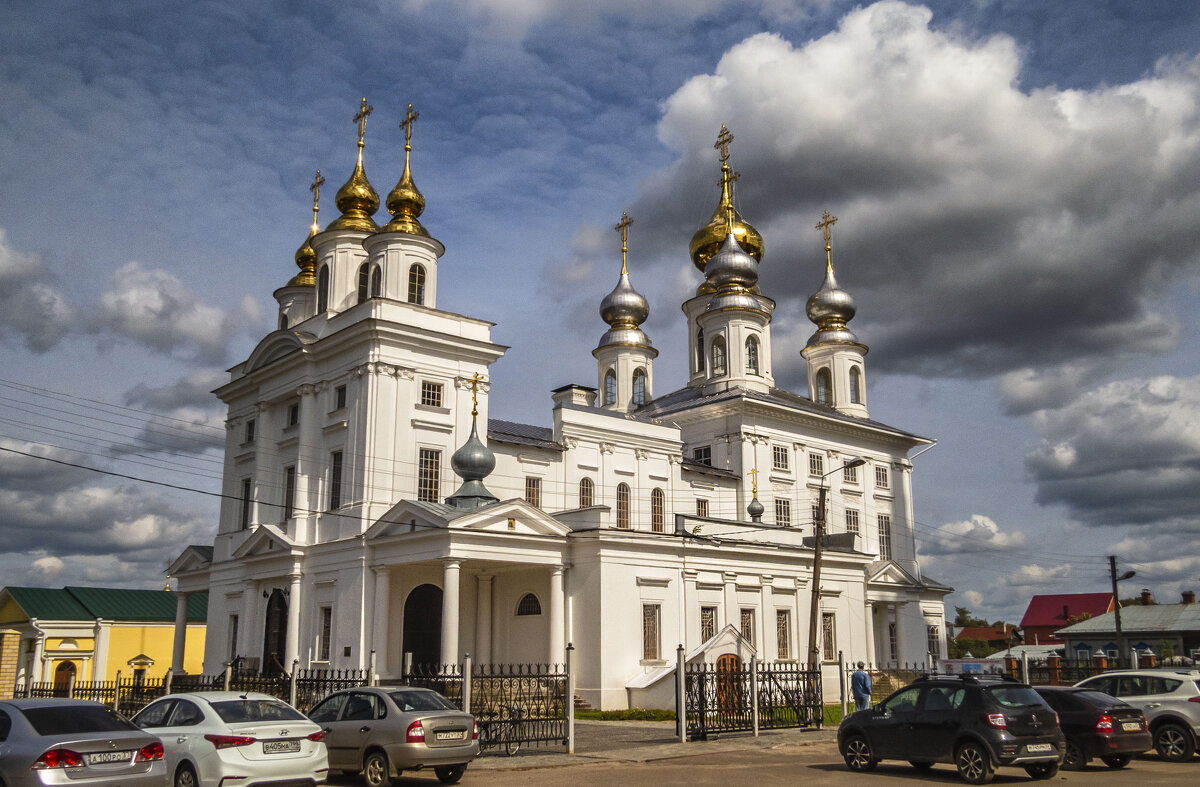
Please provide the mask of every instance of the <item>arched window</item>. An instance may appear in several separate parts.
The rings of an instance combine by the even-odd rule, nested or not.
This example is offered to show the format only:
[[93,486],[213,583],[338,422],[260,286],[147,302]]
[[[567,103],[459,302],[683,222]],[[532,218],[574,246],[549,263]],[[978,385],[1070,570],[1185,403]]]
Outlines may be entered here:
[[622,483],[617,486],[617,503],[616,507],[617,527],[627,529],[630,527],[630,487],[626,484]]
[[816,378],[816,400],[818,404],[823,404],[827,405],[832,404],[832,380],[830,370],[826,367],[817,371]]
[[632,403],[635,405],[641,405],[646,403],[646,374],[644,370],[640,368],[634,371],[632,382]]
[[698,329],[696,337],[696,366],[698,372],[704,372],[706,355],[705,349],[703,329]]
[[357,303],[363,303],[370,297],[369,285],[370,287],[371,266],[369,263],[363,263],[359,269],[358,276]]
[[322,265],[319,271],[317,282],[317,305],[316,312],[319,314],[325,312],[328,308],[329,284],[330,275],[328,265]]
[[281,314],[279,318],[279,330],[287,330],[288,326],[288,320],[287,315]]
[[579,489],[579,507],[584,508],[589,507],[594,505],[594,484],[591,479],[586,477],[580,480]]
[[520,600],[517,606],[516,613],[517,616],[536,616],[542,614],[540,602],[534,593],[526,593]]
[[718,376],[726,374],[726,348],[724,338],[719,336],[712,341],[711,355],[712,369],[713,376]]
[[370,297],[377,298],[381,296],[382,292],[382,275],[380,266],[374,265],[371,270],[370,293]]
[[655,488],[651,494],[651,518],[652,530],[655,532],[665,532],[665,494],[661,489]]
[[760,375],[759,352],[759,347],[758,338],[751,336],[746,339],[746,367],[749,374],[756,375]]
[[424,267],[419,264],[414,264],[410,267],[409,274],[408,294],[407,299],[409,303],[413,303],[419,305],[424,305],[425,295],[425,283],[426,273]]
[[849,381],[849,399],[851,403],[862,403],[862,395],[861,391],[862,387],[861,372],[857,367],[851,367]]
[[616,404],[617,394],[617,387],[615,371],[610,369],[605,373],[604,382],[604,405]]

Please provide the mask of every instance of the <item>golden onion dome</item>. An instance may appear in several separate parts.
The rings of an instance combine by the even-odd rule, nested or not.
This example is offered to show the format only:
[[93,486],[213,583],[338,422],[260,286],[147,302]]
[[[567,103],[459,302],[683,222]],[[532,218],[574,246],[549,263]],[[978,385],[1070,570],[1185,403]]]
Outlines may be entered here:
[[418,219],[425,207],[425,199],[413,181],[410,168],[411,140],[413,122],[419,117],[419,113],[414,113],[410,103],[406,119],[401,125],[406,131],[405,160],[403,173],[400,180],[387,196],[386,207],[394,218],[383,227],[382,232],[399,232],[428,237],[429,233],[421,224]]
[[354,118],[359,127],[358,138],[358,153],[355,168],[350,178],[338,191],[335,198],[335,203],[341,215],[325,229],[330,230],[355,230],[373,233],[378,232],[379,228],[373,218],[379,207],[379,196],[366,177],[363,167],[363,142],[366,118],[374,109],[368,106],[364,96],[360,111]]
[[289,286],[315,286],[315,271],[317,260],[317,255],[311,244],[311,240],[316,232],[311,230],[303,245],[295,252],[295,261],[300,271],[292,280],[288,282]]
[[764,245],[762,237],[755,227],[744,219],[733,205],[732,190],[736,177],[727,161],[722,165],[722,187],[719,202],[709,221],[694,233],[689,248],[690,255],[698,270],[704,272],[707,261],[719,251],[729,231],[729,217],[732,212],[733,220],[733,234],[743,250],[761,263],[764,251]]

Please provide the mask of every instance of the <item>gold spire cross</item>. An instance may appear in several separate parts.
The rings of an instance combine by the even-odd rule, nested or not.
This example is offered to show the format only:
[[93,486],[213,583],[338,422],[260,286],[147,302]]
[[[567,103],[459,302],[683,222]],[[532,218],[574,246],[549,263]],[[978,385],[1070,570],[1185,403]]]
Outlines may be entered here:
[[411,149],[411,144],[412,131],[414,123],[419,117],[419,113],[414,113],[412,104],[409,102],[406,117],[398,126],[405,130],[406,149]]
[[721,159],[723,166],[727,163],[729,156],[728,146],[735,138],[723,123],[721,129],[714,147],[721,150]]
[[621,221],[612,228],[621,234],[622,240],[622,275],[627,274],[627,266],[626,262],[627,254],[627,242],[628,228],[632,225],[633,220],[629,218],[627,212],[623,212]]
[[759,472],[756,467],[747,473],[752,477],[752,495],[755,499],[757,496],[757,476]]
[[358,144],[361,149],[363,145],[366,118],[373,112],[373,106],[369,106],[364,96],[361,101],[361,107],[358,113],[354,116],[353,120],[357,123],[359,128],[358,133]]
[[473,406],[472,413],[473,418],[477,416],[478,413],[477,408],[477,395],[478,383],[483,379],[477,372],[474,373],[471,381],[472,389],[472,402]]
[[319,169],[316,169],[314,180],[308,189],[314,194],[313,211],[313,228],[316,229],[317,225],[317,217],[319,210],[319,200],[320,186],[325,183],[325,178],[322,177]]
[[817,229],[823,230],[824,237],[826,244],[826,250],[830,249],[831,232],[830,227],[837,222],[837,217],[831,216],[828,210],[825,209],[822,220],[816,226]]

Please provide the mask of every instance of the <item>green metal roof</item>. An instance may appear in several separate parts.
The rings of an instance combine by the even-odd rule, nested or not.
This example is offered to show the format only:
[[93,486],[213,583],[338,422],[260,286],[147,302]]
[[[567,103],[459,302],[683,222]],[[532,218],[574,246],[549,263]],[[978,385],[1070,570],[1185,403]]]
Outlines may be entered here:
[[[171,591],[107,588],[69,587],[60,589],[8,587],[4,588],[30,617],[45,620],[93,620],[98,619],[143,622],[175,621],[177,594]],[[187,598],[187,622],[206,622],[208,594],[195,592]]]
[[30,618],[54,620],[94,620],[95,616],[90,614],[86,608],[73,596],[64,589],[21,587],[8,587],[4,588],[19,605]]

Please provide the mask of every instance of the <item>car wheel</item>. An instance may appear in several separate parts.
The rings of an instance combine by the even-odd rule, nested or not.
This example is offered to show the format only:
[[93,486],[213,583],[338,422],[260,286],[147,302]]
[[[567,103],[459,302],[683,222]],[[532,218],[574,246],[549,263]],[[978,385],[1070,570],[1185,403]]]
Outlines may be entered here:
[[1063,761],[1061,766],[1064,770],[1073,771],[1083,770],[1087,763],[1081,749],[1074,743],[1068,741],[1066,745]]
[[367,787],[386,787],[390,782],[390,770],[387,756],[383,751],[376,750],[367,754],[364,761],[362,774]]
[[1190,759],[1195,752],[1195,745],[1188,730],[1177,724],[1169,723],[1163,725],[1157,729],[1154,735],[1154,743],[1156,751],[1162,759],[1172,762],[1182,762]]
[[1101,761],[1110,768],[1115,769],[1120,769],[1125,768],[1131,761],[1132,755],[1111,755],[1101,757]]
[[865,738],[860,735],[854,735],[846,740],[842,754],[847,767],[854,771],[863,772],[873,770],[879,761],[874,758],[869,744]]
[[1035,779],[1046,780],[1054,778],[1058,774],[1059,766],[1057,762],[1049,762],[1045,763],[1036,763],[1025,766],[1026,772]]
[[198,782],[195,772],[189,764],[180,764],[180,767],[176,770],[173,783],[174,787],[198,787]]
[[968,742],[961,745],[956,753],[955,762],[960,779],[969,784],[986,784],[992,781],[994,774],[994,768],[988,752],[981,744],[974,742]]
[[933,766],[933,762],[919,761],[910,761],[910,765],[914,768],[920,771],[926,771],[930,770]]
[[435,767],[434,771],[440,782],[447,784],[454,784],[460,781],[466,769],[467,765],[463,764],[457,765]]

